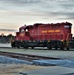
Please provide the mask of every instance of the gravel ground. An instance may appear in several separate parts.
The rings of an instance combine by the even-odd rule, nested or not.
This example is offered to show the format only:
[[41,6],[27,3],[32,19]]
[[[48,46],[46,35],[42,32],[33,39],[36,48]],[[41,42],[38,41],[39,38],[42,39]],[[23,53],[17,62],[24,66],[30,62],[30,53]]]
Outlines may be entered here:
[[47,68],[45,67],[44,67],[32,65],[19,64],[0,64],[0,75],[24,75],[19,73],[26,72],[27,74],[28,71],[41,69],[42,68]]

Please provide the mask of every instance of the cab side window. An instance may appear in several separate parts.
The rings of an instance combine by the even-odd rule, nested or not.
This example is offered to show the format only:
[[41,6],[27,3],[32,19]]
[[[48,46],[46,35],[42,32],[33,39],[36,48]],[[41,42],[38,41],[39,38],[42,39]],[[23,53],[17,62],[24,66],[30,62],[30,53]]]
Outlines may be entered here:
[[28,29],[26,29],[25,32],[28,32]]
[[25,32],[24,31],[24,29],[21,29],[21,33]]

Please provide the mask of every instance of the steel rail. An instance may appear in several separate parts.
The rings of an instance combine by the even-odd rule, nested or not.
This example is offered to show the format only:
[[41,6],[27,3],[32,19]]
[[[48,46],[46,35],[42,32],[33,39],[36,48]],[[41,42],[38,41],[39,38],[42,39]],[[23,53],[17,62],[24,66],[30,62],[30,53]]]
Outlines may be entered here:
[[[11,48],[13,47],[11,47],[0,47],[0,49],[19,49],[15,47]],[[74,49],[67,50],[63,50],[57,49],[59,50],[52,49],[52,51],[74,51]],[[48,49],[36,48],[35,49],[31,49],[31,50],[48,50]],[[26,48],[18,48],[20,49],[24,49]],[[28,50],[29,49],[31,48],[29,48],[27,49],[25,50]],[[50,49],[50,51],[51,51],[51,50]]]
[[30,61],[34,60],[45,59],[50,60],[50,59],[54,60],[54,59],[58,60],[59,59],[60,60],[62,58],[49,57],[36,55],[26,54],[17,53],[7,52],[0,51],[0,55],[3,56],[7,56],[8,57],[20,59]]

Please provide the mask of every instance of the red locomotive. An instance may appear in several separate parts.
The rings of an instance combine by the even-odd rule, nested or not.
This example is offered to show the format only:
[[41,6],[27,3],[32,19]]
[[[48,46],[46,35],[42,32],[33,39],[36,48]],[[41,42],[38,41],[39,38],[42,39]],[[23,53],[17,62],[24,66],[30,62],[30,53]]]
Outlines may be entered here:
[[63,23],[65,22],[61,23],[52,24],[54,23],[48,24],[37,23],[33,25],[29,25],[27,26],[25,25],[19,28],[19,32],[16,32],[16,36],[14,41],[12,41],[11,45],[12,47],[16,47],[20,48],[21,47],[25,48],[32,47],[30,48],[39,47],[47,47],[49,49],[55,48],[55,49],[59,48],[63,50],[65,47],[68,51],[69,49],[69,45],[68,47],[69,40],[72,40],[71,28],[72,24],[68,22]]

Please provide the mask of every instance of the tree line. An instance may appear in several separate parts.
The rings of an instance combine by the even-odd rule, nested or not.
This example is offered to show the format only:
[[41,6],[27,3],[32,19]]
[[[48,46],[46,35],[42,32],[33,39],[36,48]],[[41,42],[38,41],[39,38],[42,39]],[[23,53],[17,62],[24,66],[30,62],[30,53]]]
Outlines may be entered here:
[[5,35],[2,33],[0,36],[0,43],[10,43],[12,39],[13,40],[15,37],[15,36],[11,34]]

